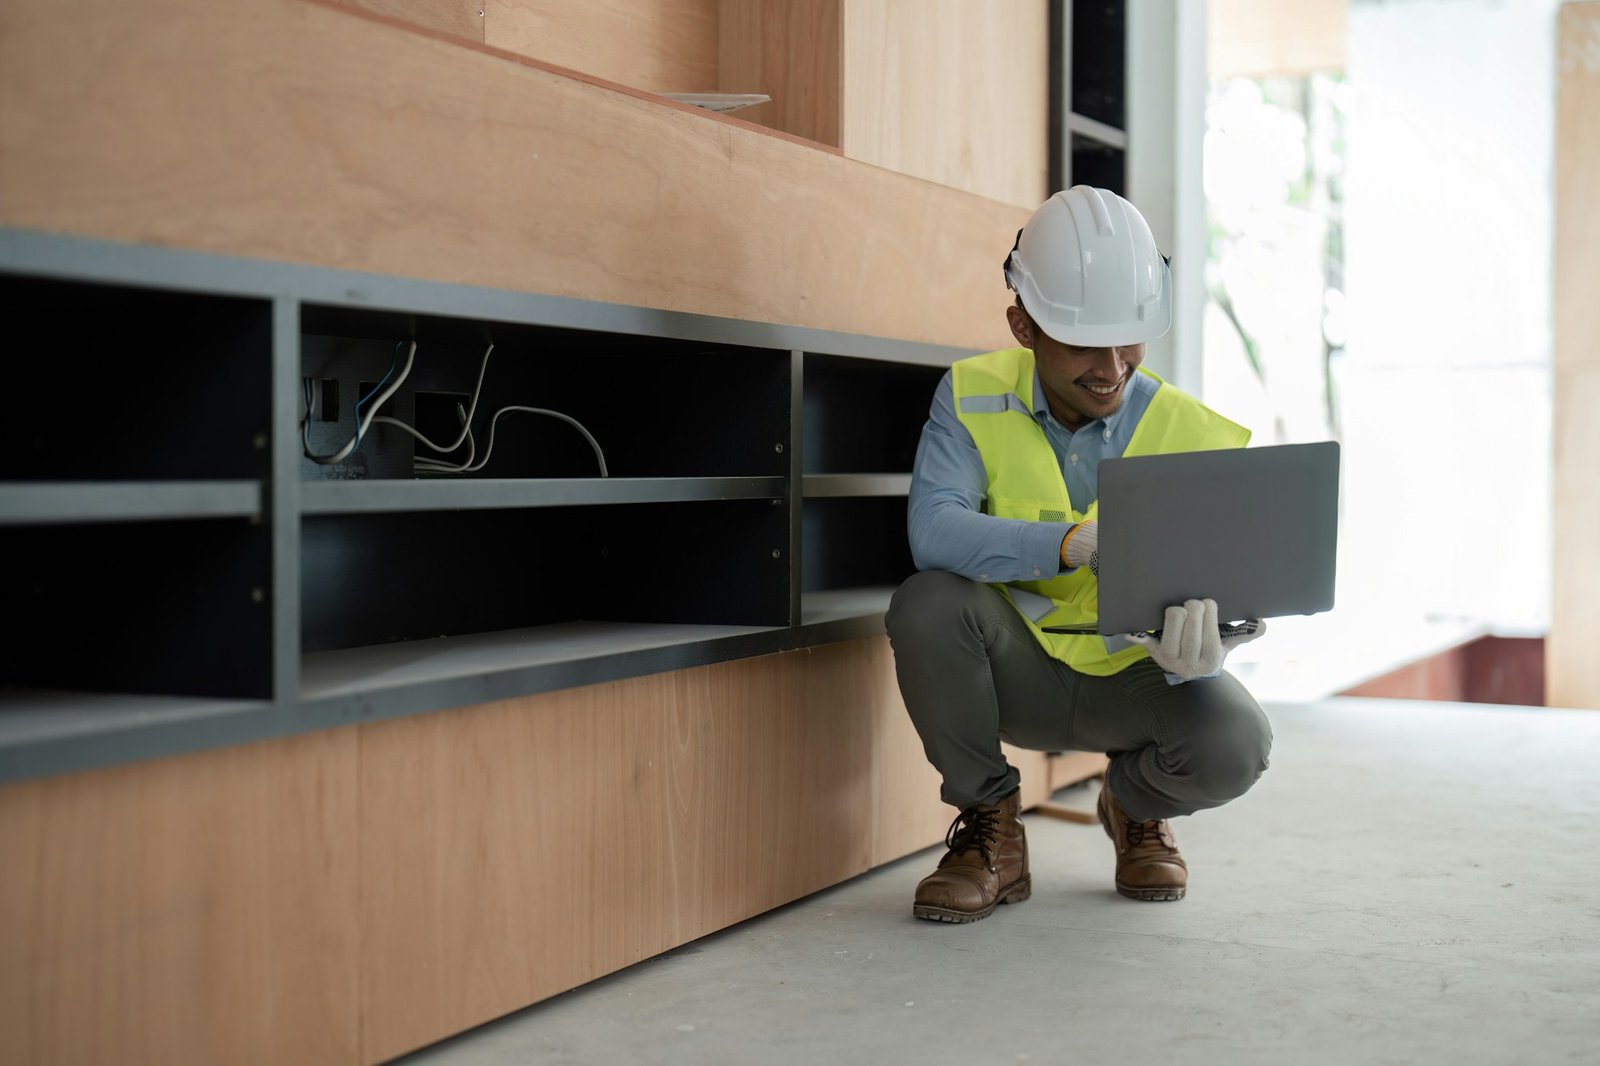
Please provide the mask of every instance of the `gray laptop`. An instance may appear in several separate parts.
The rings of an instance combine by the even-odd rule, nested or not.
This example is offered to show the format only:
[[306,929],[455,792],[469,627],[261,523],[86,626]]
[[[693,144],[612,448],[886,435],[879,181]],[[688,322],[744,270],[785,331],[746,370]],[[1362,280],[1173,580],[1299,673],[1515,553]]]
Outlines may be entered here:
[[1105,461],[1099,467],[1099,634],[1159,631],[1166,607],[1193,598],[1213,598],[1222,621],[1317,613],[1333,607],[1338,509],[1339,444],[1327,442],[1123,458]]

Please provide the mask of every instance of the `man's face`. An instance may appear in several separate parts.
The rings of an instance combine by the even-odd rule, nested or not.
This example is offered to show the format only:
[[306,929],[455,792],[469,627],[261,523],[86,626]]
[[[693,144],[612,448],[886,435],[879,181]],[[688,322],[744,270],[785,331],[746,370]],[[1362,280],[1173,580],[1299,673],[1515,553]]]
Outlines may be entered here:
[[1058,421],[1073,430],[1092,420],[1108,417],[1121,407],[1129,380],[1145,356],[1144,343],[1114,347],[1081,347],[1064,344],[1051,338],[1038,328],[1022,308],[1013,305],[1008,311],[1008,321],[1019,344],[1033,350],[1040,380],[1052,413]]

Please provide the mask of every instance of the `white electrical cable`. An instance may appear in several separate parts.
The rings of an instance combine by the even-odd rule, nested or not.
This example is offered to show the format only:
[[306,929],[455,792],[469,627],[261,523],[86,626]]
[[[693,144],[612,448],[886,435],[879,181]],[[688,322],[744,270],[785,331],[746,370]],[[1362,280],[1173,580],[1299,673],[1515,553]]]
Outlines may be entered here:
[[409,424],[389,416],[378,416],[378,412],[407,379],[414,362],[416,343],[412,340],[404,367],[392,383],[378,395],[366,415],[359,420],[356,435],[339,451],[326,457],[311,453],[309,426],[315,407],[316,392],[310,378],[304,379],[306,414],[302,422],[302,439],[306,456],[323,465],[332,465],[343,461],[357,448],[372,425],[382,423],[400,428],[435,452],[446,453],[456,450],[465,442],[470,446],[467,461],[459,465],[425,457],[414,459],[414,469],[438,473],[476,472],[483,469],[492,455],[496,425],[504,414],[514,412],[532,413],[560,419],[575,427],[590,445],[598,462],[601,478],[609,476],[602,449],[591,433],[577,420],[563,413],[548,409],[515,405],[503,407],[492,416],[489,427],[487,448],[481,461],[476,460],[476,442],[470,427],[480,398],[487,365],[495,345],[491,342],[485,350],[469,408],[464,411],[458,403],[456,409],[463,427],[455,441],[448,445],[436,444]]
[[[474,463],[470,456],[466,464],[452,465],[424,457],[415,461],[416,468],[432,472],[475,472],[484,468],[492,454],[496,424],[503,414],[514,412],[532,413],[557,418],[573,426],[582,434],[593,450],[599,466],[601,477],[608,477],[609,473],[600,445],[590,432],[577,420],[563,413],[548,409],[516,405],[499,409],[492,418],[489,426],[487,447],[483,459]],[[470,432],[467,439],[472,440]]]
[[302,422],[303,449],[305,456],[322,465],[331,465],[344,461],[360,444],[382,406],[403,384],[411,370],[417,345],[414,339],[410,344],[405,364],[400,373],[376,399],[364,417],[359,420],[356,433],[344,447],[332,455],[319,456],[312,452],[309,436],[309,427],[314,409],[315,394],[310,385],[310,379],[306,379],[307,412]]
[[458,416],[463,418],[461,434],[449,445],[440,445],[433,442],[412,426],[400,420],[387,416],[377,417],[374,422],[393,425],[410,434],[427,447],[436,452],[447,453],[457,450],[470,436],[470,426],[478,404],[489,358],[494,348],[494,344],[490,342],[483,356],[480,366],[480,370],[470,403],[465,415],[461,416],[461,407],[457,405]]

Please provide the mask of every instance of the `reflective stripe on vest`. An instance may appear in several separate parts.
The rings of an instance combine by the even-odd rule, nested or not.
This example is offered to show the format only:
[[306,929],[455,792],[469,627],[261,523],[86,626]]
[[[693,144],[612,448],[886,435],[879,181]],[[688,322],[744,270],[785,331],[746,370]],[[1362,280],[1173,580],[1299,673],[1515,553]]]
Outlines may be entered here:
[[[1016,347],[956,361],[951,370],[957,416],[974,438],[988,477],[983,510],[990,515],[1034,521],[1084,521],[1097,519],[1098,501],[1071,501],[1056,455],[1033,413],[1034,358],[1030,350]],[[1103,677],[1120,671],[1149,653],[1119,637],[1043,632],[1042,626],[1091,626],[1097,618],[1098,583],[1086,566],[1072,572],[1041,580],[995,585],[1015,606],[1046,651],[1081,673]],[[1132,456],[1239,447],[1248,443],[1250,432],[1213,411],[1143,368],[1137,371],[1157,380],[1158,387],[1135,427],[1122,456]]]

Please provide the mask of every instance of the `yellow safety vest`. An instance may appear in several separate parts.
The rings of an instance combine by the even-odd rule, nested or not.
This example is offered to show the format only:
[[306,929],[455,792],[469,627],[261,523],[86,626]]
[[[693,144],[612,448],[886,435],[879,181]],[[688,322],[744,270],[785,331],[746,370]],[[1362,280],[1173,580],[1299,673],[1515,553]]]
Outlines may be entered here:
[[[1042,426],[1034,418],[1035,361],[1031,350],[1015,347],[954,362],[952,380],[956,412],[978,447],[987,476],[984,512],[1000,517],[1036,521],[1079,522],[1097,519],[1098,501],[1091,501],[1083,511],[1070,499],[1063,474]],[[1045,632],[1043,627],[1090,626],[1097,620],[1098,584],[1088,567],[1040,580],[995,585],[1012,602],[1047,652],[1081,673],[1102,676],[1117,673],[1148,655],[1144,648],[1116,637]],[[1139,369],[1160,384],[1136,426],[1123,455],[1132,456],[1243,447],[1251,433],[1143,368]]]

